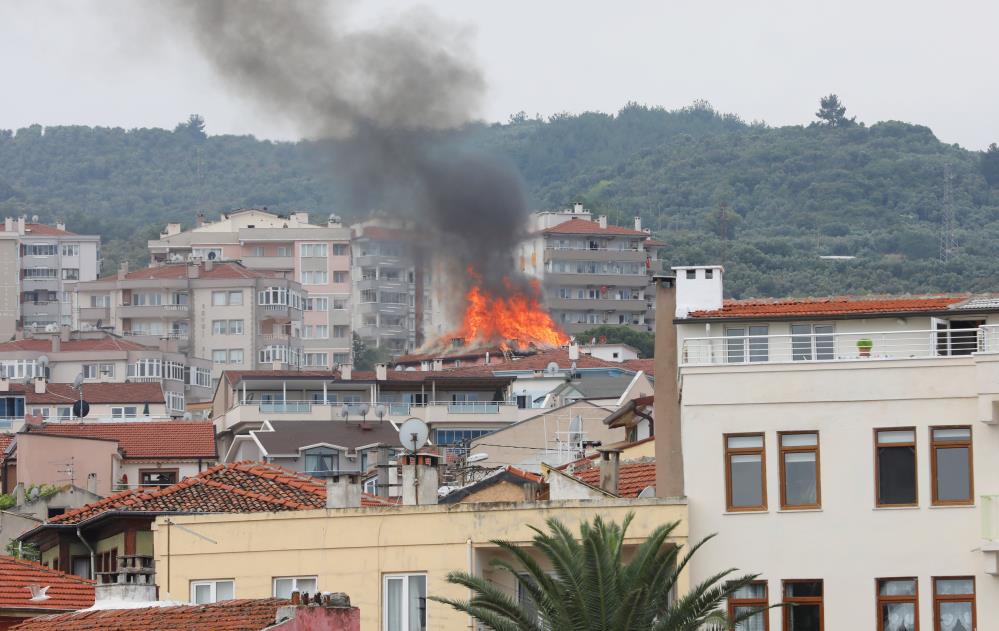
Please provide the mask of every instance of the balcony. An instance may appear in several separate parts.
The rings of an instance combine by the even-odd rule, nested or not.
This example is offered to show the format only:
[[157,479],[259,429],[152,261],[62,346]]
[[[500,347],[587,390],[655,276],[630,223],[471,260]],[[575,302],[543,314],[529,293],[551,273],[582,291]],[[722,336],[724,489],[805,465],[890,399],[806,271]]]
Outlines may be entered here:
[[123,304],[118,306],[117,311],[117,316],[121,318],[178,319],[186,319],[190,317],[190,306],[177,304],[155,305],[141,305]]
[[994,576],[999,576],[999,494],[995,495],[981,495],[982,537],[982,544],[981,548],[985,557],[985,571]]
[[644,262],[649,255],[647,252],[633,249],[601,248],[597,249],[587,248],[555,248],[549,247],[545,249],[544,258],[546,262],[550,260],[568,260],[640,262]]
[[106,324],[109,320],[109,309],[106,307],[81,307],[79,310],[79,316],[80,320],[88,321],[89,320],[103,320]]
[[623,311],[628,312],[644,312],[649,309],[649,302],[645,299],[609,299],[605,298],[583,299],[549,298],[547,302],[549,308],[555,310],[588,311],[593,310],[613,312]]
[[651,281],[646,275],[644,269],[642,273],[636,274],[563,273],[547,272],[545,276],[545,282],[550,285],[562,285],[595,287],[606,286],[637,287],[647,287]]
[[247,268],[261,270],[292,270],[294,266],[293,256],[246,256],[241,259],[243,263]]

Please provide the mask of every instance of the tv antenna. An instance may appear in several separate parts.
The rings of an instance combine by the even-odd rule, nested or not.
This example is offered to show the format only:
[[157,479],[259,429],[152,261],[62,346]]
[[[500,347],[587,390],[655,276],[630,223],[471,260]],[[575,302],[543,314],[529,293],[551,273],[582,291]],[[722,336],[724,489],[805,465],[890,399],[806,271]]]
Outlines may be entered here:
[[417,504],[419,502],[419,492],[418,485],[420,484],[417,451],[427,444],[429,437],[429,430],[427,424],[418,418],[409,418],[402,425],[399,430],[400,443],[404,449],[408,452],[413,470],[413,477],[414,495]]
[[957,230],[956,210],[954,206],[953,191],[953,182],[954,176],[949,161],[944,166],[944,186],[942,207],[940,259],[944,262],[948,262],[956,256],[958,247],[956,234]]

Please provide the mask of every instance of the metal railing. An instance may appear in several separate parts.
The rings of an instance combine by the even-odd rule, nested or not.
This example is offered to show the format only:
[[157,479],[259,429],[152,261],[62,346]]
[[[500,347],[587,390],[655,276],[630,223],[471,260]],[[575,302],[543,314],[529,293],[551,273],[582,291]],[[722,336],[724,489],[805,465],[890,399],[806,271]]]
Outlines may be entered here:
[[321,400],[243,401],[242,405],[256,405],[261,413],[270,413],[279,414],[292,413],[309,414],[316,406],[328,406],[333,408],[333,417],[342,417],[344,410],[351,417],[377,418],[376,408],[380,407],[384,408],[386,416],[407,416],[413,413],[413,409],[445,407],[449,414],[497,414],[506,408],[515,408],[518,404],[514,401],[470,401],[464,402],[436,401],[424,403],[390,402],[380,402],[342,403],[330,401],[325,403]]
[[988,541],[999,541],[999,494],[985,495],[980,496],[981,502],[982,532],[982,539]]
[[[962,356],[986,350],[999,351],[999,331],[982,332],[988,326],[979,328],[835,333],[813,333],[766,335],[735,335],[689,338],[683,340],[680,363],[685,366],[762,363],[805,362],[886,359],[905,359]],[[986,345],[991,342],[992,348],[983,347],[982,338],[989,335]]]

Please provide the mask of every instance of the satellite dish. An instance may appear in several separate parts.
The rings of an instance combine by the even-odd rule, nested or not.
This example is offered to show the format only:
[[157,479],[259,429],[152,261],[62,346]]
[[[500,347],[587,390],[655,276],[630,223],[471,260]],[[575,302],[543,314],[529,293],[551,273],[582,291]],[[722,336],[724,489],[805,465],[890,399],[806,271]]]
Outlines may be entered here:
[[401,445],[406,449],[415,452],[427,444],[429,437],[429,430],[427,425],[422,420],[415,418],[410,418],[403,423],[399,431]]
[[377,405],[374,410],[374,414],[379,420],[379,421],[383,420],[386,413],[386,409],[384,405]]
[[83,373],[81,371],[75,378],[73,382],[73,389],[80,390],[82,384],[85,378]]
[[348,405],[344,404],[341,409],[341,416],[346,420],[349,416],[349,409]]
[[363,417],[361,418],[366,417],[366,416],[369,412],[370,409],[368,405],[365,404],[360,406],[358,413]]
[[210,260],[214,260],[217,258],[217,254],[213,251],[210,251],[207,255],[207,259]]
[[480,453],[476,453],[469,456],[466,460],[467,463],[471,463],[478,462],[488,459],[488,454],[481,452]]
[[655,497],[655,486],[647,486],[639,493],[638,498],[651,498]]
[[559,369],[558,363],[553,361],[549,363],[546,367],[545,372],[550,375],[554,375],[558,373]]
[[79,418],[85,418],[88,416],[90,409],[90,404],[86,400],[82,400],[74,401],[72,408],[72,412],[74,417]]

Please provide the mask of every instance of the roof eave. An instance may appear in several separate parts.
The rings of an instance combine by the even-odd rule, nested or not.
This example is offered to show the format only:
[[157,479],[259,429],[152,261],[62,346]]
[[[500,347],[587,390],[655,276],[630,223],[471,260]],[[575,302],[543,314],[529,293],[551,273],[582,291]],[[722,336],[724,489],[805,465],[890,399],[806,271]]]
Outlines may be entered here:
[[841,313],[837,314],[820,314],[816,313],[783,315],[762,315],[751,314],[741,315],[673,318],[673,324],[679,324],[730,322],[734,322],[746,320],[762,320],[780,322],[784,322],[808,320],[839,320],[897,318],[966,315],[983,315],[999,313],[999,309],[992,307],[988,308],[946,309],[911,311]]

